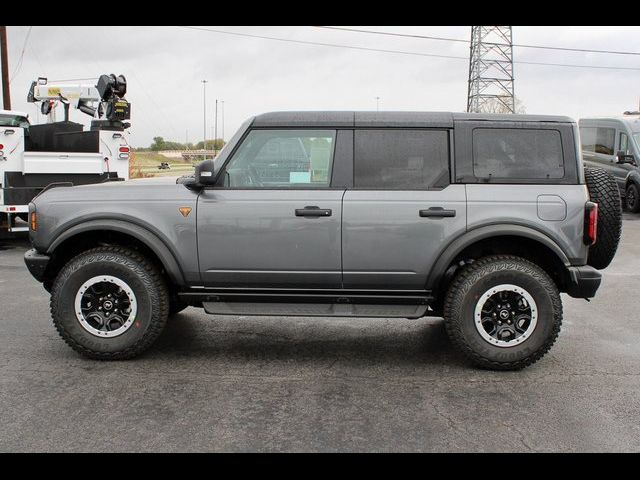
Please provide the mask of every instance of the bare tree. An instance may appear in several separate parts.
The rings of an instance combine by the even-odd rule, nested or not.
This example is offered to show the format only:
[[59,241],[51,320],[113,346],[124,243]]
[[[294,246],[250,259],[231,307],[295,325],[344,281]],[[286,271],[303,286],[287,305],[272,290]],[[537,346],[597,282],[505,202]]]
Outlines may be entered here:
[[[511,113],[509,109],[505,103],[500,101],[500,99],[496,98],[490,98],[492,99],[487,99],[485,103],[483,103],[482,108],[482,113],[496,113],[500,114]],[[515,104],[515,113],[522,114],[526,113],[526,109],[523,102],[518,98],[516,96],[514,100]]]

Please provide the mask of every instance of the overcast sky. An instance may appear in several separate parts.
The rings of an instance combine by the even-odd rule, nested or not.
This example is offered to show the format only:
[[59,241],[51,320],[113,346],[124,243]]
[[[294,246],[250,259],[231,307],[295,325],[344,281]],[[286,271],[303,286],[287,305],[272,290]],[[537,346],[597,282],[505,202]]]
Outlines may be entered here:
[[[25,101],[30,82],[40,76],[56,79],[96,77],[104,73],[124,74],[128,81],[128,99],[132,105],[131,143],[135,146],[147,146],[155,135],[178,141],[200,141],[203,135],[203,101],[201,80],[207,79],[208,137],[212,137],[213,107],[216,98],[225,101],[225,138],[229,138],[245,118],[262,112],[277,110],[375,110],[378,96],[381,110],[464,111],[466,104],[469,44],[325,30],[308,26],[292,27],[210,27],[206,28],[308,41],[466,57],[462,59],[446,59],[297,44],[172,27],[86,27],[34,26],[30,34],[19,71],[15,75],[29,26],[8,27],[13,110],[27,111],[35,124],[37,107]],[[518,64],[514,66],[516,96],[521,99],[528,113],[568,115],[575,118],[593,115],[615,115],[637,109],[640,96],[640,56],[568,52],[514,48],[514,60],[637,68],[633,70],[586,69]],[[513,43],[640,52],[640,27],[525,27],[513,26]],[[470,26],[367,27],[366,29],[469,39]],[[75,110],[72,120],[88,123],[89,117]]]

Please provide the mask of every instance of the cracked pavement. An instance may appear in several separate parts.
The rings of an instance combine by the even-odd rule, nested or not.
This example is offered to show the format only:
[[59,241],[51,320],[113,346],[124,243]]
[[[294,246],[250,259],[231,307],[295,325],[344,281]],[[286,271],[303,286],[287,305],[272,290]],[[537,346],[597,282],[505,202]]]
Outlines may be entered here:
[[606,271],[598,296],[589,303],[563,296],[565,319],[558,341],[542,360],[521,372],[494,372],[478,370],[468,365],[447,340],[441,318],[420,320],[215,317],[191,308],[173,318],[158,342],[140,359],[122,362],[97,362],[82,358],[63,343],[50,322],[47,293],[26,271],[21,257],[29,245],[23,240],[0,240],[0,410],[0,452],[9,451],[599,451],[640,451],[640,320],[635,302],[640,270],[640,215],[625,214],[622,245],[614,262]]

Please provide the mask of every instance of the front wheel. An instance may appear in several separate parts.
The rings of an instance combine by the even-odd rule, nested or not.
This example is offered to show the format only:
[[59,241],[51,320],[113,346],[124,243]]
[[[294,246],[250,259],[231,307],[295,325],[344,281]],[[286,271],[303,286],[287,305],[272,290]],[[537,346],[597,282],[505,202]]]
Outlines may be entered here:
[[444,314],[447,333],[456,347],[476,365],[495,370],[517,370],[534,363],[546,353],[555,341],[560,330],[562,318],[562,305],[558,289],[546,272],[529,261],[515,256],[497,255],[482,258],[468,265],[455,277],[445,299]]
[[625,196],[625,203],[628,211],[635,213],[640,212],[640,191],[635,183],[631,183],[626,189]]
[[139,355],[149,347],[161,333],[166,323],[169,310],[167,286],[157,267],[142,255],[131,249],[113,246],[97,248],[81,253],[66,264],[53,282],[51,294],[51,312],[54,325],[64,340],[76,351],[90,358],[102,360],[126,359]]

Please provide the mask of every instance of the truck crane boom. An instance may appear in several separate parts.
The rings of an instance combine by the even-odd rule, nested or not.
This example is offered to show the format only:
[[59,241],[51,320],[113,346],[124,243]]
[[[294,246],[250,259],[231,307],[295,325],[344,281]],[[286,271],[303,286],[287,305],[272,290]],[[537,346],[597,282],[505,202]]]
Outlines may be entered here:
[[[55,109],[59,101],[64,105],[65,113],[64,121],[69,121],[69,109],[70,105],[97,120],[112,122],[120,122],[130,119],[131,107],[129,103],[125,98],[128,83],[123,75],[106,74],[100,76],[96,85],[49,84],[46,78],[41,77],[32,83],[27,98],[28,103],[41,103],[40,112],[47,117],[49,123],[56,122]],[[124,128],[131,126],[125,124]]]
[[[129,179],[130,146],[128,140],[131,112],[129,103],[125,98],[127,87],[125,76],[100,75],[95,85],[53,83],[49,84],[46,78],[39,78],[31,84],[27,98],[28,102],[38,104],[41,112],[47,119],[45,124],[31,125],[26,112],[0,111],[0,226],[6,226],[10,232],[26,231],[28,227],[16,225],[16,216],[26,220],[29,202],[51,183],[70,183],[77,185]],[[92,118],[89,130],[83,124],[69,121],[69,111],[71,106]],[[64,120],[56,121],[56,109],[61,103],[64,107]]]

